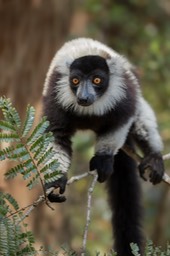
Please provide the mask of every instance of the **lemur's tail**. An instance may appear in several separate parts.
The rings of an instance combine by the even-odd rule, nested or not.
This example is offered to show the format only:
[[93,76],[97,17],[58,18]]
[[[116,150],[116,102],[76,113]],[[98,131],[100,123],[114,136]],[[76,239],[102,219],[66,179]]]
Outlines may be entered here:
[[130,247],[130,243],[136,243],[140,250],[141,256],[143,251],[143,234],[141,230],[141,226],[142,214],[143,210],[141,206],[141,191],[137,173],[137,167],[135,162],[121,150],[115,157],[114,168],[114,172],[108,182],[108,186],[109,198],[111,209],[113,213],[112,220],[114,238],[115,244],[114,248],[118,255],[119,256],[132,256],[131,248]]

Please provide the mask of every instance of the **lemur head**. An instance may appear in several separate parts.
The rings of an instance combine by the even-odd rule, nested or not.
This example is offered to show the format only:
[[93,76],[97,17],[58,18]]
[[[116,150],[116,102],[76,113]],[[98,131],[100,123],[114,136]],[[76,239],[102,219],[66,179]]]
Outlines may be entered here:
[[125,58],[106,46],[97,41],[91,39],[79,38],[68,42],[57,52],[52,61],[47,74],[43,92],[44,97],[45,96],[52,91],[56,101],[64,110],[73,112],[79,115],[93,115],[102,116],[110,111],[126,98],[128,89],[127,83],[131,84],[135,84],[133,90],[136,90],[137,86],[137,81],[131,71],[131,65]]
[[75,59],[72,63],[70,67],[70,76],[69,74],[70,87],[72,91],[75,95],[77,100],[77,103],[82,106],[89,106],[93,104],[98,98],[102,96],[105,91],[106,91],[109,84],[109,69],[105,59],[103,57],[95,55],[87,55],[89,56],[85,56]]

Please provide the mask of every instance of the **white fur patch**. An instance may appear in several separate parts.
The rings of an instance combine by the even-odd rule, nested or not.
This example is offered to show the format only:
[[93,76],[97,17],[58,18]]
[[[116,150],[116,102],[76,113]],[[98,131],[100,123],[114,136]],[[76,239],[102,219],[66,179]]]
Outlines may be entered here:
[[[132,78],[136,81],[133,75],[130,71],[131,65],[126,59],[114,51],[110,48],[99,42],[91,39],[85,38],[80,38],[68,42],[58,51],[53,59],[48,72],[47,75],[44,87],[43,94],[45,96],[48,90],[48,86],[50,77],[53,72],[59,72],[62,78],[57,82],[56,91],[57,98],[55,99],[66,109],[71,109],[77,113],[81,115],[85,114],[92,115],[94,114],[99,116],[104,114],[112,108],[126,96],[126,92],[125,91],[126,87],[123,76],[124,72],[129,72],[131,78]],[[98,55],[106,58],[110,71],[110,77],[109,86],[106,92],[99,98],[90,106],[81,106],[77,104],[77,100],[75,96],[71,90],[69,84],[69,69],[71,64],[75,59],[87,55]]]
[[152,109],[148,103],[146,102],[144,98],[140,97],[138,103],[137,110],[135,118],[134,127],[134,133],[144,138],[144,140],[148,141],[149,144],[151,148],[154,152],[158,152],[162,151],[163,147],[162,139],[161,138],[158,131],[157,122],[155,115]]
[[107,133],[106,135],[102,136],[99,137],[96,143],[95,151],[98,153],[108,153],[113,154],[115,155],[118,151],[124,144],[128,134],[131,126],[134,120],[134,118],[130,118],[128,122],[127,123],[117,130],[113,132]]

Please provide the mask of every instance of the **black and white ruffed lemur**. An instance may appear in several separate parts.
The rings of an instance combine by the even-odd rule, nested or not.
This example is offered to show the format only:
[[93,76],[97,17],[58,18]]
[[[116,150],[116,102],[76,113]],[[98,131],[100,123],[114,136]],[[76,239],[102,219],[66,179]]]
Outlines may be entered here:
[[97,170],[99,183],[106,181],[110,206],[113,213],[112,218],[113,231],[115,239],[114,247],[119,256],[128,256],[132,255],[130,247],[131,242],[138,244],[142,256],[143,253],[143,234],[141,230],[141,218],[142,214],[140,185],[138,179],[137,166],[134,160],[132,159],[121,150],[124,144],[132,146],[135,144],[139,146],[144,153],[144,157],[139,166],[140,177],[144,177],[145,169],[150,166],[150,181],[154,184],[159,183],[162,179],[164,168],[161,152],[163,147],[161,138],[158,132],[156,119],[153,111],[143,97],[141,93],[138,79],[133,66],[124,57],[105,45],[97,41],[86,38],[81,38],[67,42],[56,54],[53,59],[46,77],[43,93],[43,100],[44,114],[50,122],[49,130],[53,132],[55,138],[55,142],[53,146],[56,153],[55,158],[58,159],[63,177],[47,186],[54,186],[60,188],[60,194],[50,193],[49,200],[53,202],[61,202],[65,201],[64,192],[67,179],[67,172],[70,166],[72,151],[71,138],[77,130],[82,130],[91,129],[96,135],[95,153],[89,164],[90,171]]

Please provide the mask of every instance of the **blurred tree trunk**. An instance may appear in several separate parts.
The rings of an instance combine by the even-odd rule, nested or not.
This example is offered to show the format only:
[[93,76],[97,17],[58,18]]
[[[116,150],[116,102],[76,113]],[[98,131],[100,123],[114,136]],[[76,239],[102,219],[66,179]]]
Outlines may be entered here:
[[[49,64],[57,49],[63,42],[68,34],[70,27],[70,22],[72,15],[73,5],[74,1],[64,0],[0,0],[0,96],[4,95],[11,98],[14,105],[19,112],[22,118],[24,117],[27,104],[35,105],[36,109],[41,109],[41,97],[42,89],[45,77]],[[7,182],[3,181],[3,174],[9,166],[9,163],[0,163],[0,168],[1,172],[0,177],[0,190],[5,190],[12,194],[19,202],[21,207],[30,204],[37,196],[39,192],[38,190],[28,194],[25,185],[21,179],[17,179],[11,182]],[[56,212],[54,215],[55,219],[53,222],[56,222]],[[55,241],[57,237],[55,233]]]
[[49,63],[58,47],[63,41],[68,33],[71,15],[72,5],[73,1],[65,0],[61,1],[57,0],[0,0],[0,29],[1,33],[0,48],[0,78],[1,76],[0,89],[1,95],[5,94],[11,97],[16,107],[18,107],[22,116],[23,110],[28,102],[33,104],[40,99],[45,76]]

